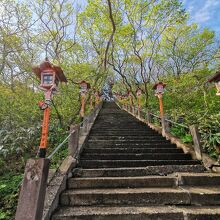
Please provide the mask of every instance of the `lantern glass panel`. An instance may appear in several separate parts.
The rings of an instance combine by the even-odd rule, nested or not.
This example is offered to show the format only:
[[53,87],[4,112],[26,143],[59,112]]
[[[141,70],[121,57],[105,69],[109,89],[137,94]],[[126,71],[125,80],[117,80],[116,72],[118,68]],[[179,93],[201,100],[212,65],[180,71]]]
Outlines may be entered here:
[[53,83],[53,75],[51,74],[44,74],[43,77],[43,84],[48,85],[52,85]]
[[158,85],[156,91],[157,94],[160,93],[162,94],[164,92],[164,88],[163,85]]

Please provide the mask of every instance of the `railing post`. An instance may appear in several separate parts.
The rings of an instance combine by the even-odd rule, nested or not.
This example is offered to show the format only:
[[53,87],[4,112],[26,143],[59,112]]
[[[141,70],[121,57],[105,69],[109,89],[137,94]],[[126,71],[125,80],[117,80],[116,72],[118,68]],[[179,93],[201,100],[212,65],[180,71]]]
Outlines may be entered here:
[[132,114],[135,115],[135,108],[136,107],[132,106]]
[[150,111],[147,111],[146,116],[147,121],[148,123],[152,123],[153,120],[151,119],[153,119]]
[[74,156],[74,155],[78,148],[79,136],[79,125],[71,125],[70,127],[70,131],[71,135],[69,139],[68,146],[68,153],[70,156]]
[[44,204],[46,190],[47,184],[47,180],[49,168],[49,159],[41,158],[37,158],[39,159],[29,159],[26,164],[24,177],[19,197],[18,204],[15,217],[15,220],[38,220],[42,219]]
[[137,115],[140,120],[140,115],[141,117],[140,112],[141,111],[139,106],[138,105],[137,114]]
[[162,135],[165,136],[166,134],[166,130],[165,121],[165,117],[163,116],[161,116],[161,121],[162,131]]
[[164,128],[165,132],[169,132],[170,130],[169,122],[167,121],[168,117],[166,116],[164,116]]
[[82,123],[82,125],[81,130],[82,128],[81,132],[83,132],[81,134],[83,135],[87,132],[88,128],[87,130],[88,126],[88,122],[87,117],[85,117]]
[[201,145],[200,138],[201,140],[200,135],[198,129],[199,128],[195,125],[193,125],[189,127],[191,134],[193,138],[193,144],[196,156],[198,160],[202,160]]

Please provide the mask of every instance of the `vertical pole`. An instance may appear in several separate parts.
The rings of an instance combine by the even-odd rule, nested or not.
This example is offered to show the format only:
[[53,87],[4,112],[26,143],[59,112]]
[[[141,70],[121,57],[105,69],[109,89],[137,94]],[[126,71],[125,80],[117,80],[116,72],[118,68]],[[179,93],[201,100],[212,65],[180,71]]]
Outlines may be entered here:
[[85,95],[83,94],[81,94],[81,109],[80,114],[81,118],[84,118],[85,110]]
[[162,135],[165,135],[166,132],[165,123],[164,113],[163,106],[162,94],[158,94],[159,103],[160,109],[161,124],[162,126]]
[[79,125],[71,125],[70,127],[70,131],[71,135],[69,139],[68,146],[68,153],[70,156],[74,156],[74,155],[76,152],[78,148],[79,134]]
[[201,139],[198,128],[196,125],[192,125],[188,128],[190,128],[190,131],[193,138],[193,145],[197,159],[200,160],[202,160],[201,144],[201,140],[199,139]]
[[95,100],[97,106],[99,103],[99,96],[97,94]]
[[42,132],[40,145],[39,150],[39,157],[41,158],[45,158],[46,154],[47,141],[48,137],[49,125],[50,109],[48,106],[44,111],[44,116],[42,126]]
[[25,168],[25,172],[21,189],[19,195],[18,204],[15,217],[15,220],[38,220],[42,219],[46,189],[47,185],[47,180],[49,168],[49,159],[42,158],[39,158],[35,159],[28,159]]
[[140,114],[141,106],[141,100],[139,95],[138,98],[138,118],[140,118]]
[[152,123],[152,117],[150,111],[147,111],[147,116],[146,114],[147,121],[148,123]]
[[93,108],[93,95],[91,95],[90,98],[90,110],[94,109]]
[[162,119],[164,117],[163,104],[162,98],[162,94],[158,94],[159,101],[160,111],[160,115]]
[[129,111],[132,112],[132,98],[130,94],[129,99],[130,106]]

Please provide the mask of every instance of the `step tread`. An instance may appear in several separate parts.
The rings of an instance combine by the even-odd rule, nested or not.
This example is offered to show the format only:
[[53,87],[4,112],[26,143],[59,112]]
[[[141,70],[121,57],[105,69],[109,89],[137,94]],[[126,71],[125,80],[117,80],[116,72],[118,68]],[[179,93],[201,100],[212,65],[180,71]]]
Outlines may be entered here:
[[203,166],[199,164],[195,165],[163,165],[155,166],[137,167],[133,167],[103,168],[76,168],[72,171],[75,176],[91,177],[95,177],[99,176],[102,177],[109,176],[107,177],[127,176],[132,176],[161,175],[161,176],[177,172],[194,172],[192,173],[199,172],[204,172],[204,168]]
[[172,187],[174,188],[168,187],[162,187],[164,188],[159,187],[135,188],[118,188],[108,189],[110,188],[104,189],[73,189],[75,190],[69,189],[67,190],[62,193],[62,195],[70,195],[85,194],[89,194],[93,195],[98,194],[106,195],[113,194],[139,194],[148,193],[153,194],[170,193],[168,194],[174,193],[176,194],[181,193],[188,194],[188,193],[204,195],[209,195],[216,194],[220,196],[220,187],[211,187],[207,186],[203,187],[195,187],[186,186],[182,187]]
[[160,213],[164,214],[169,213],[183,213],[188,214],[186,213],[193,214],[202,215],[206,214],[213,215],[217,214],[220,215],[220,207],[218,206],[205,206],[201,207],[193,206],[187,207],[165,206],[143,206],[145,207],[137,206],[128,206],[124,207],[116,206],[103,206],[105,207],[98,206],[94,206],[90,207],[86,206],[80,206],[76,207],[64,207],[60,208],[58,212],[54,215],[59,216],[84,216],[82,215],[88,216],[88,214],[92,216],[93,215],[120,215],[127,214],[134,215],[142,213],[153,214]]

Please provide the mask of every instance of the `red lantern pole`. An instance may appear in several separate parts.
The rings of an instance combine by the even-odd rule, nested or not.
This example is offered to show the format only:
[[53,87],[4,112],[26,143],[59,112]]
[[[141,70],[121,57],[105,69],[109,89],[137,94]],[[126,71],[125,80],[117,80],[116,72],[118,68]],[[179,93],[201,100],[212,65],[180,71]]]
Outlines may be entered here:
[[166,133],[165,117],[164,116],[163,103],[162,96],[163,98],[164,89],[166,85],[167,84],[163,84],[162,82],[158,82],[160,83],[155,84],[153,88],[155,91],[155,95],[158,97],[159,101],[160,114],[162,129],[162,134],[165,135]]
[[42,125],[41,139],[39,149],[39,157],[41,158],[45,158],[46,154],[47,143],[49,130],[49,126],[50,110],[50,103],[51,101],[54,88],[52,87],[51,89],[45,92],[45,102],[39,102],[39,106],[41,110],[44,110],[44,115]]
[[46,154],[46,150],[48,137],[49,125],[50,109],[48,106],[44,111],[44,116],[42,125],[42,129],[41,140],[39,150],[39,157],[44,158],[45,158]]
[[93,94],[91,94],[90,99],[90,109],[93,109]]
[[45,101],[43,102],[39,102],[39,106],[41,110],[44,110],[44,116],[42,124],[42,128],[41,139],[39,149],[39,157],[41,158],[45,158],[46,154],[47,142],[48,138],[49,126],[50,110],[50,106],[49,108],[52,98],[52,97],[57,90],[58,84],[60,82],[67,82],[67,80],[62,70],[59,66],[53,65],[47,58],[38,66],[32,67],[33,71],[36,75],[41,81],[39,88],[45,91],[44,96],[45,94]]
[[163,94],[158,94],[159,103],[160,109],[160,113],[161,119],[164,118],[163,104],[162,95]]
[[141,100],[139,95],[138,98],[138,116],[140,119],[140,115],[141,105]]
[[82,118],[84,118],[85,112],[85,95],[83,92],[81,95],[81,109],[80,114]]

